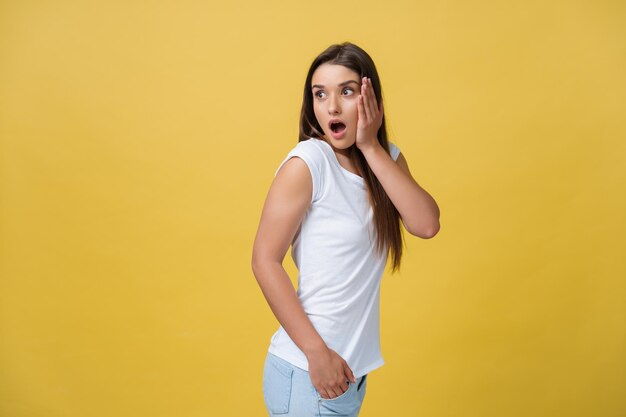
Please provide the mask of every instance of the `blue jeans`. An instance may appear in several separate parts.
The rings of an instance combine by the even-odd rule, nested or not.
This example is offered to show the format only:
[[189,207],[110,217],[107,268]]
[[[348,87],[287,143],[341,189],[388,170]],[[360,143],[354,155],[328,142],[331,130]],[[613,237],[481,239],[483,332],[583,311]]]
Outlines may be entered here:
[[357,378],[356,383],[349,382],[349,387],[344,393],[334,399],[323,399],[313,385],[308,372],[295,366],[273,354],[268,352],[264,366],[263,383],[264,400],[270,417],[325,417],[330,416],[339,417],[357,417],[365,396],[367,375]]

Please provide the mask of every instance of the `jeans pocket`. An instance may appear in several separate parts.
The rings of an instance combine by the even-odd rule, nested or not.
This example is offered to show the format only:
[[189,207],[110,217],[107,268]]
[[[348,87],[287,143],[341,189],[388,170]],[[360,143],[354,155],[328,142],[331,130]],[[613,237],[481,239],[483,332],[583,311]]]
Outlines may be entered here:
[[274,414],[285,414],[289,412],[289,407],[291,396],[293,370],[288,364],[284,363],[272,355],[268,353],[264,368],[263,389],[264,399],[268,410]]
[[324,417],[339,416],[344,417],[357,415],[361,406],[362,400],[361,394],[356,392],[356,384],[350,382],[348,389],[343,393],[337,397],[330,399],[321,398],[318,393],[319,416]]
[[329,402],[338,401],[348,396],[351,391],[354,384],[353,383],[348,381],[348,387],[345,392],[344,392],[338,396],[330,399],[326,399],[322,397],[319,393],[317,394],[320,401],[325,402]]

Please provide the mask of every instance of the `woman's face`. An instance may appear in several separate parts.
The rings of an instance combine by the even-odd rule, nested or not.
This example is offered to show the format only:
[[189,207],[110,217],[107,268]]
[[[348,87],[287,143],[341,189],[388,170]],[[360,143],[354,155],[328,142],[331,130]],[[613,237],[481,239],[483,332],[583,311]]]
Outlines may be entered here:
[[360,75],[345,66],[326,63],[319,66],[313,73],[312,80],[313,105],[316,118],[324,133],[324,139],[337,149],[347,149],[355,143],[356,139],[358,116],[357,103],[361,88]]

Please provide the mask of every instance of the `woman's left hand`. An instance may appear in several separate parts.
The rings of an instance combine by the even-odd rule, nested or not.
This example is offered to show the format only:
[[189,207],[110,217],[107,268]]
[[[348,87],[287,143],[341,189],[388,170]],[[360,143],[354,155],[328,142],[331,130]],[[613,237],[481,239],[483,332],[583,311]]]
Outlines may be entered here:
[[356,146],[362,151],[366,148],[379,144],[377,134],[379,129],[382,124],[383,114],[383,107],[382,102],[378,105],[371,82],[370,78],[362,77],[361,92],[358,98],[358,119],[356,139]]

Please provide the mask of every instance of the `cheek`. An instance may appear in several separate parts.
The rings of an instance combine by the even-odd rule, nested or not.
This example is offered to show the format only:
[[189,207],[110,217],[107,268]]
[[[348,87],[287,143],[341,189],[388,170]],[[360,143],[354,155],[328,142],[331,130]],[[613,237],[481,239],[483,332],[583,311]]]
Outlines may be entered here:
[[316,104],[314,104],[314,109],[313,107],[314,113],[314,114],[319,124],[323,127],[324,125],[323,120],[324,122],[323,115],[324,113],[320,106]]
[[359,101],[355,100],[354,101],[350,101],[345,104],[343,110],[343,111],[345,115],[346,116],[353,121],[357,121],[358,119],[358,102]]

